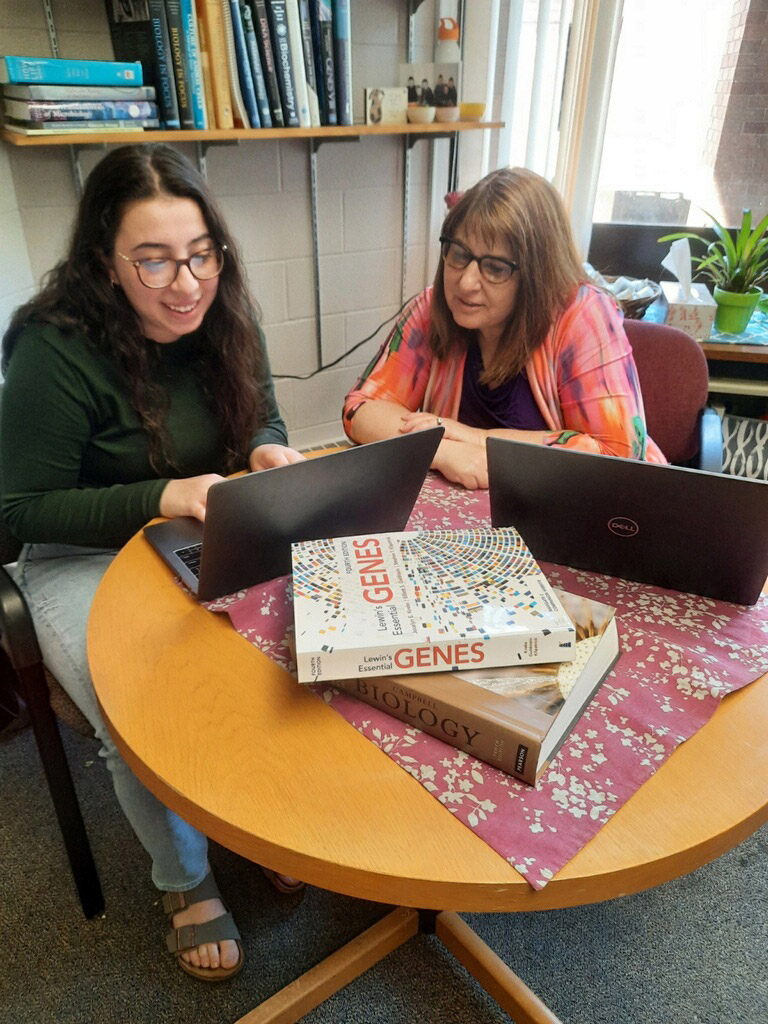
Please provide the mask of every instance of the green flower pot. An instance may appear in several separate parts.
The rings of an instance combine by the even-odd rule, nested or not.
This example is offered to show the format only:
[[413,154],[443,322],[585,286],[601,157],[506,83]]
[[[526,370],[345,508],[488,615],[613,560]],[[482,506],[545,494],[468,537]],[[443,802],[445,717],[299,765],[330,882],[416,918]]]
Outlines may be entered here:
[[730,292],[715,286],[714,291],[714,297],[717,304],[717,310],[714,323],[715,330],[725,333],[738,334],[745,331],[762,293],[760,287],[752,287],[748,293],[738,293]]

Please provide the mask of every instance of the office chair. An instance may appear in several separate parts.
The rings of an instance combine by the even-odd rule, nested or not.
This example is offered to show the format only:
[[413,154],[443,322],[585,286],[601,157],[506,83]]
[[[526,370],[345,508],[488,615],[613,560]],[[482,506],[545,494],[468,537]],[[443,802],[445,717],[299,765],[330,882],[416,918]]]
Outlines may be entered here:
[[706,358],[700,344],[681,330],[661,324],[625,319],[624,328],[633,351],[642,393],[649,436],[658,444],[670,463],[720,473],[722,469],[723,451],[722,424],[716,411],[707,406],[709,373]]
[[[19,555],[21,545],[0,518],[0,642],[15,675],[17,691],[26,705],[84,914],[90,919],[104,910],[103,896],[94,860],[52,705],[48,682],[32,620],[24,597],[7,568]],[[62,718],[77,727],[87,722],[57,683],[50,676],[54,702],[61,710]]]

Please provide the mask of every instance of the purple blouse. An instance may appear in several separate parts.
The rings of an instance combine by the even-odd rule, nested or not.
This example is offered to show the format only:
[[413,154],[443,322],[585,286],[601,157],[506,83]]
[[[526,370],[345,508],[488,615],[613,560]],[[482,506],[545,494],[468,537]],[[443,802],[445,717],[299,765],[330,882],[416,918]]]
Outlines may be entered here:
[[461,423],[481,429],[510,428],[525,430],[548,430],[547,425],[537,405],[525,370],[496,388],[490,388],[480,383],[479,378],[483,371],[482,359],[478,345],[474,341],[469,344],[464,370],[458,418]]

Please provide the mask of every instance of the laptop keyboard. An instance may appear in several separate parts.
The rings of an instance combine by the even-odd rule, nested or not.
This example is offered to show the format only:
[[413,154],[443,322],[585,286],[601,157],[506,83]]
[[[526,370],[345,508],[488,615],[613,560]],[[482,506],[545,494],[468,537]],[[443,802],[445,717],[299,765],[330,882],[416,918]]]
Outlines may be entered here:
[[202,547],[202,543],[197,543],[186,547],[178,549],[174,552],[194,576],[199,579],[200,564]]

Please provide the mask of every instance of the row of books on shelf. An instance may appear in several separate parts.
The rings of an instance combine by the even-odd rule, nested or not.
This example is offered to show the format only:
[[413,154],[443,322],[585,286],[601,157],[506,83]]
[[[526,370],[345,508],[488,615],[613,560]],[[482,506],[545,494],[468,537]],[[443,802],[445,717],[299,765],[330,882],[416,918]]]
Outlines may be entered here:
[[528,783],[534,784],[566,739],[620,655],[615,610],[602,603],[552,588],[519,534],[512,528],[421,531],[302,542],[293,545],[293,595],[297,673],[301,683],[330,683],[337,688]]
[[149,0],[137,5],[105,0],[115,58],[114,62],[7,56],[0,61],[5,127],[25,134],[90,130],[278,128],[352,124],[350,0]]

